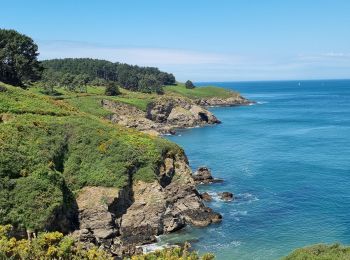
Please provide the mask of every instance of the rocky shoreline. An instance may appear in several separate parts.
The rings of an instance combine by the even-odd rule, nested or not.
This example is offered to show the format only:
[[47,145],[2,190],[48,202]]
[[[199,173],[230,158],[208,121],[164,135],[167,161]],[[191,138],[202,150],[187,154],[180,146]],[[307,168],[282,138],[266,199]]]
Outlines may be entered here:
[[107,118],[114,123],[138,130],[152,135],[175,134],[176,130],[201,126],[220,124],[221,122],[216,116],[205,108],[208,106],[233,106],[254,104],[254,102],[240,96],[223,99],[219,98],[213,98],[193,100],[187,98],[173,97],[162,97],[148,104],[146,111],[143,111],[133,106],[127,104],[106,99],[101,100],[101,106],[112,113]]
[[[193,174],[190,168],[185,153],[178,154],[164,154],[161,165],[155,170],[159,180],[150,183],[139,181],[134,181],[130,172],[128,185],[122,189],[101,187],[84,187],[77,196],[77,202],[79,221],[79,229],[73,232],[73,236],[87,247],[91,245],[96,245],[111,253],[117,258],[142,253],[140,246],[156,242],[156,236],[177,231],[188,225],[204,227],[222,221],[222,216],[208,207],[203,202],[212,200],[209,194],[201,194],[196,190],[196,185],[222,182],[223,180],[213,178],[208,168],[202,166]],[[113,113],[107,118],[115,123],[155,135],[174,133],[175,129],[182,128],[207,125],[221,123],[216,117],[202,106],[207,105],[244,105],[252,103],[244,98],[230,99],[225,102],[221,99],[215,99],[196,101],[180,98],[163,98],[149,104],[146,112],[126,104],[105,99],[101,100],[101,105]],[[225,201],[230,201],[234,199],[233,194],[227,192],[218,195]]]

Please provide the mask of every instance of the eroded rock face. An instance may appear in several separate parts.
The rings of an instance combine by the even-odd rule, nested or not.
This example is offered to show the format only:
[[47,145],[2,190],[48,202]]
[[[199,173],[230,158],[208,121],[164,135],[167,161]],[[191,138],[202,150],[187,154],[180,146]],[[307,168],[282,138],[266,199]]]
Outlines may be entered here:
[[173,232],[182,228],[188,224],[199,226],[204,226],[221,221],[221,215],[213,211],[204,205],[201,197],[196,189],[186,157],[182,155],[174,155],[165,157],[158,171],[159,180],[149,183],[138,181],[133,183],[131,178],[129,187],[119,190],[115,188],[97,187],[84,187],[77,196],[77,202],[79,209],[80,230],[74,232],[74,236],[81,241],[98,245],[120,257],[137,252],[137,246],[156,241],[156,235]]
[[110,211],[110,207],[119,200],[119,190],[115,188],[99,187],[84,187],[79,193],[77,198],[77,202],[79,210],[79,217],[80,229],[82,233],[77,235],[89,237],[95,237],[91,240],[99,241],[113,237],[118,234],[118,227],[115,221],[116,216]]
[[102,106],[113,113],[108,118],[113,122],[121,125],[139,130],[153,135],[160,134],[174,133],[174,129],[206,125],[221,123],[211,112],[197,105],[191,100],[176,98],[169,99],[163,98],[149,104],[146,112],[140,110],[135,107],[125,104],[105,99],[101,101]]

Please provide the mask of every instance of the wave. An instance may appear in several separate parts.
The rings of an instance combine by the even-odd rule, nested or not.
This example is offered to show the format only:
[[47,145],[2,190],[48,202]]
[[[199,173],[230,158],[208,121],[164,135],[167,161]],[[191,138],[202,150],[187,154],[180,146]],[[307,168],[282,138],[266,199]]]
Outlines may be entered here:
[[255,201],[259,201],[259,198],[256,196],[250,193],[240,193],[235,196],[235,200],[239,203],[251,203]]
[[234,217],[232,218],[236,221],[240,221],[240,219],[243,215],[244,216],[248,215],[248,211],[242,210],[243,211],[236,210],[234,210],[229,213],[231,217]]
[[205,251],[213,251],[213,250],[217,251],[221,249],[237,247],[241,245],[242,243],[242,242],[237,240],[233,240],[233,241],[226,243],[222,243],[212,244],[205,246],[204,247]]
[[166,244],[161,245],[158,243],[155,243],[151,244],[143,245],[136,248],[142,248],[142,250],[144,254],[154,252],[158,250],[161,250],[166,248],[173,247],[173,246]]

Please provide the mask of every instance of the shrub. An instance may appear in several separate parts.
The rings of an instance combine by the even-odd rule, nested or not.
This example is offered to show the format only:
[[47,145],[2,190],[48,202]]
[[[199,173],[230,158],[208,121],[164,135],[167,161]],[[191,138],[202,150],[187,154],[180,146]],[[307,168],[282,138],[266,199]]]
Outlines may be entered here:
[[339,260],[346,260],[350,259],[350,247],[346,247],[339,244],[328,245],[322,244],[318,244],[320,245],[315,245],[303,248],[299,248],[294,251],[289,255],[281,259],[284,260]]
[[114,259],[108,253],[95,247],[88,249],[83,249],[82,245],[74,242],[73,238],[69,236],[64,236],[61,232],[41,233],[37,238],[33,238],[30,242],[24,239],[18,240],[16,238],[8,236],[12,228],[9,224],[5,226],[0,226],[0,259],[26,259],[30,260],[43,259],[73,259],[77,260],[84,259],[95,260]]
[[194,89],[195,87],[195,85],[191,82],[193,81],[187,80],[185,84],[185,87],[188,89]]
[[105,90],[105,95],[110,96],[115,96],[120,94],[120,93],[119,89],[116,83],[114,82],[109,82],[106,87]]

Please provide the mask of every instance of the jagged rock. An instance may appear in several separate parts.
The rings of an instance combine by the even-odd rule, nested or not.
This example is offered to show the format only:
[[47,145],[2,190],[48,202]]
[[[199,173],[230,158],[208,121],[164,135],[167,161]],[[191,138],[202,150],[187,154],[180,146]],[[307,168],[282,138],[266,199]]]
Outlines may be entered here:
[[173,232],[182,228],[188,224],[199,226],[204,226],[221,221],[222,216],[205,206],[200,194],[196,189],[191,170],[185,155],[165,156],[157,172],[159,179],[151,183],[139,181],[133,183],[133,176],[129,176],[129,186],[123,189],[100,187],[85,187],[78,193],[77,200],[79,214],[80,230],[75,231],[73,235],[79,240],[87,244],[93,243],[119,257],[123,257],[137,252],[137,247],[143,244],[155,242],[157,235]]
[[223,193],[218,193],[218,195],[220,198],[221,199],[225,201],[231,201],[235,198],[234,197],[233,193],[229,192],[221,192]]
[[193,178],[197,185],[198,184],[205,184],[216,183],[220,183],[224,181],[220,179],[215,179],[213,178],[211,173],[209,169],[210,168],[204,167],[199,167],[195,173],[193,174]]
[[205,192],[201,194],[201,198],[205,201],[208,202],[212,201],[212,196],[207,192]]
[[118,228],[114,221],[114,217],[109,210],[113,203],[116,203],[119,194],[119,190],[115,188],[99,187],[84,187],[79,193],[77,198],[77,202],[79,210],[79,214],[80,230],[89,230],[94,236],[98,240],[110,238],[118,233]]

